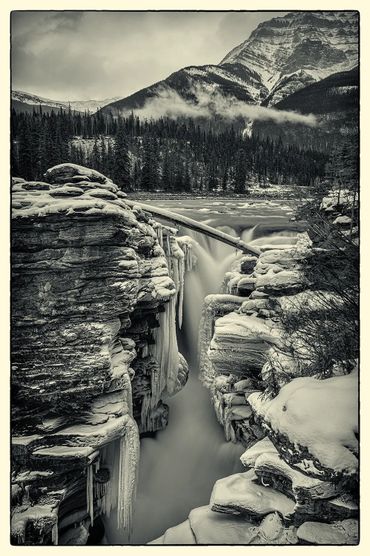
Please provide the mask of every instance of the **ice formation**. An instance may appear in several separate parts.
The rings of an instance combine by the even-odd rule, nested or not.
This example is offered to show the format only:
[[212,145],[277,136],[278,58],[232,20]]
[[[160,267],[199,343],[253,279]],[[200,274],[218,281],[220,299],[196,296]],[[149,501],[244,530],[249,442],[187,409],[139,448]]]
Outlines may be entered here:
[[52,530],[52,541],[53,545],[58,545],[58,524],[57,522],[53,525]]
[[102,510],[103,514],[109,517],[113,508],[117,508],[117,528],[124,529],[129,537],[131,532],[132,522],[132,507],[136,492],[140,445],[138,426],[132,417],[128,415],[125,428],[124,435],[119,439],[112,442],[102,449],[102,462],[110,471],[110,479],[104,496],[102,500]]
[[87,513],[89,514],[91,521],[91,525],[95,524],[94,523],[94,497],[93,490],[94,492],[93,484],[94,486],[93,480],[94,476],[93,471],[93,466],[89,465],[87,468],[86,492],[87,506]]
[[151,347],[151,353],[154,358],[159,364],[159,377],[154,372],[152,375],[152,409],[158,404],[161,394],[166,390],[167,394],[171,395],[175,390],[177,375],[179,367],[179,358],[176,331],[176,298],[172,297],[169,302],[165,305],[164,310],[159,317],[159,327],[153,331],[154,343]]
[[197,260],[194,249],[196,242],[192,237],[188,236],[180,236],[176,238],[180,247],[184,254],[185,270],[187,272],[192,270],[196,266]]
[[170,275],[174,282],[176,287],[176,298],[177,320],[180,330],[182,326],[183,311],[184,291],[185,266],[184,261],[185,258],[184,253],[178,244],[175,237],[171,236],[172,237],[167,236],[168,240],[167,257]]
[[142,401],[141,412],[141,425],[145,430],[146,432],[150,432],[154,430],[153,423],[151,416],[151,412],[153,408],[153,402],[152,397],[150,392],[146,392],[143,397]]
[[[182,241],[181,247],[175,236],[168,233],[173,231],[166,227],[157,224],[156,231],[158,242],[165,254],[167,261],[170,276],[175,284],[176,290],[176,306],[177,322],[180,330],[182,326],[183,316],[184,290],[185,271],[191,269],[193,264],[193,259],[191,253],[191,246],[187,241]],[[183,244],[185,247],[185,252],[182,248]]]
[[[147,430],[150,430],[150,411],[156,408],[162,394],[173,395],[176,391],[177,378],[180,365],[180,357],[178,351],[176,328],[176,319],[179,329],[182,325],[183,317],[185,271],[190,269],[194,263],[191,244],[193,240],[189,242],[186,237],[178,241],[173,234],[174,230],[160,225],[156,228],[157,239],[165,254],[167,261],[170,276],[175,284],[176,292],[164,306],[164,310],[159,316],[159,327],[153,331],[154,342],[150,348],[150,353],[158,363],[159,367],[158,371],[153,370],[151,377],[151,395],[144,395],[141,412],[142,422],[146,422]],[[181,246],[185,246],[185,253]]]

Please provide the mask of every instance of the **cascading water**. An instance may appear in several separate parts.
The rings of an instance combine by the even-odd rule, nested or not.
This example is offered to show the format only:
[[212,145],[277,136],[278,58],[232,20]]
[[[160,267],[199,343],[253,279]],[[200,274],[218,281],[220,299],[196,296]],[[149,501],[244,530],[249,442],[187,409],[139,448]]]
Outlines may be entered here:
[[[233,248],[198,233],[183,229],[178,233],[190,236],[195,242],[194,247],[197,263],[195,268],[186,273],[184,288],[184,309],[182,330],[178,335],[179,350],[185,355],[190,367],[188,382],[181,392],[166,401],[170,409],[169,424],[165,430],[157,432],[154,436],[141,439],[141,449],[137,498],[134,508],[132,544],[144,544],[162,535],[166,529],[184,521],[191,509],[208,503],[211,491],[216,480],[220,478],[243,470],[239,458],[245,449],[240,445],[225,441],[224,431],[219,424],[210,401],[210,394],[198,378],[198,353],[199,325],[204,300],[207,295],[219,292],[225,273],[239,254]],[[237,233],[229,221],[229,213],[223,213],[224,221],[218,227],[229,234],[242,236],[243,241],[260,244],[274,242],[280,243],[278,238],[290,236],[293,243],[295,233],[291,234],[286,216],[284,220],[285,228],[279,219],[279,230],[276,230],[276,216],[269,220],[269,215],[264,218],[265,227],[245,218],[243,229],[239,228]],[[128,541],[116,526],[114,519],[107,522],[107,539],[110,544],[123,544]]]
[[194,252],[197,259],[197,264],[195,268],[186,274],[185,284],[184,305],[185,309],[184,314],[184,331],[181,339],[185,346],[185,353],[190,364],[196,364],[197,358],[197,352],[199,325],[204,299],[209,294],[219,292],[226,271],[239,254],[231,247],[213,239],[196,232],[189,233],[194,240]]

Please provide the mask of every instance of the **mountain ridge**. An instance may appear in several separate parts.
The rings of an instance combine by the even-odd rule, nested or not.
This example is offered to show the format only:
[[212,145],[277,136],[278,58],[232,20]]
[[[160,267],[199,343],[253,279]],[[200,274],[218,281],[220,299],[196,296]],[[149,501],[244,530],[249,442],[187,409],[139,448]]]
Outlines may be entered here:
[[27,107],[22,105],[26,105],[31,107],[38,106],[44,107],[48,112],[52,109],[58,109],[68,110],[70,106],[72,111],[81,112],[89,111],[91,113],[97,112],[102,107],[120,98],[116,97],[100,100],[72,101],[60,101],[51,99],[23,91],[17,90],[13,90],[11,94],[12,104],[14,108],[21,110],[27,110]]

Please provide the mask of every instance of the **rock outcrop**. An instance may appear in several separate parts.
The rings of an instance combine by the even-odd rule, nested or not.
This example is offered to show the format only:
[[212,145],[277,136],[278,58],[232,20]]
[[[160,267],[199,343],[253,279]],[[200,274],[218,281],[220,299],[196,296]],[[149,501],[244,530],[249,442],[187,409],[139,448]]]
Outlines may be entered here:
[[12,193],[12,542],[16,544],[85,544],[97,519],[117,508],[118,523],[129,532],[139,456],[139,433],[157,430],[166,426],[169,411],[162,399],[176,393],[187,381],[187,363],[178,352],[176,337],[176,317],[181,313],[185,255],[174,237],[174,231],[156,223],[137,207],[131,208],[125,203],[125,193],[99,172],[71,164],[63,164],[46,171],[45,182],[28,182],[17,178],[13,180]]

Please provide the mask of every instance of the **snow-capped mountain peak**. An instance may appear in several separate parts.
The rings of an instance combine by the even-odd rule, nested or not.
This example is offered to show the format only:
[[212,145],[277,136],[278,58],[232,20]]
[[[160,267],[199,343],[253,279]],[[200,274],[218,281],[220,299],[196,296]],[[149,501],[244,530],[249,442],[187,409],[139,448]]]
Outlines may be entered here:
[[119,97],[112,98],[101,100],[71,101],[58,101],[21,91],[14,90],[12,93],[12,101],[16,101],[27,105],[36,106],[46,106],[49,108],[68,110],[70,106],[73,111],[83,112],[87,111],[91,113],[94,113],[104,106],[119,99]]
[[298,88],[301,79],[302,87],[336,72],[352,69],[358,62],[358,12],[294,12],[281,17],[277,17],[262,23],[253,31],[248,39],[236,47],[224,57],[220,63],[221,67],[227,64],[239,64],[255,71],[259,76],[262,84],[268,91],[268,103],[274,104]]

